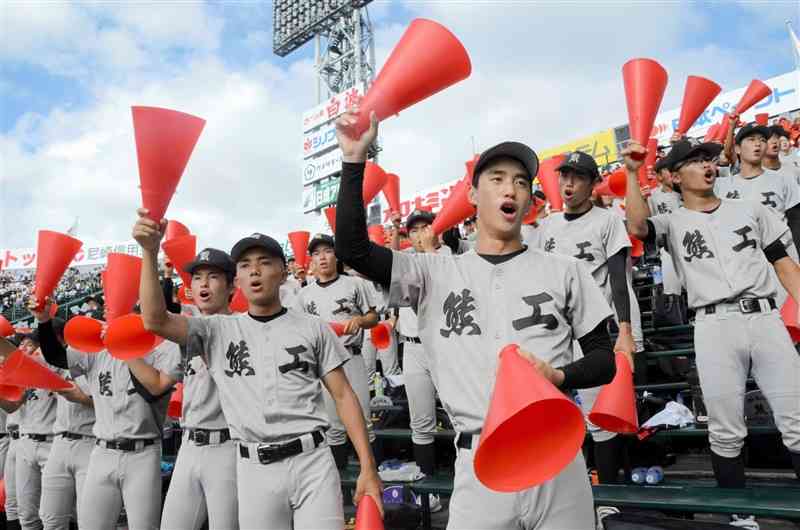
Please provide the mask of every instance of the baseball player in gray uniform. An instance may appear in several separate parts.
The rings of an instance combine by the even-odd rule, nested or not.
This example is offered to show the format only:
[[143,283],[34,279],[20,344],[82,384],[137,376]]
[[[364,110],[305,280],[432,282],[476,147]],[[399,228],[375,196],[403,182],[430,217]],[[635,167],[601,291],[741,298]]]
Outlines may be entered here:
[[[389,289],[391,303],[416,308],[419,335],[427,353],[435,386],[456,430],[458,452],[448,528],[509,529],[594,528],[594,508],[585,462],[581,453],[559,475],[544,484],[516,493],[498,493],[483,487],[474,474],[473,459],[490,400],[500,350],[510,343],[518,343],[531,363],[546,378],[565,391],[610,383],[615,373],[612,348],[606,325],[611,311],[596,283],[575,258],[548,253],[522,245],[520,227],[531,206],[532,182],[538,170],[538,160],[531,148],[516,142],[504,142],[484,152],[476,164],[469,197],[478,210],[478,232],[475,249],[458,256],[393,252],[368,241],[362,195],[363,175],[368,146],[377,135],[377,119],[373,112],[369,129],[357,141],[346,135],[357,120],[357,108],[337,119],[337,134],[344,158],[337,210],[337,252],[347,264]],[[573,362],[573,340],[579,340],[585,357]]]
[[645,151],[639,144],[633,144],[624,153],[628,176],[627,207],[628,229],[639,238],[665,242],[688,293],[689,306],[697,311],[694,340],[697,366],[708,415],[709,438],[715,475],[721,487],[743,487],[745,482],[741,452],[747,432],[743,411],[746,379],[750,371],[770,404],[784,443],[791,453],[796,473],[800,476],[800,360],[782,321],[774,299],[777,287],[770,274],[773,266],[781,283],[797,301],[800,296],[800,268],[788,255],[781,239],[788,230],[778,217],[757,202],[717,198],[714,192],[716,169],[714,161],[722,148],[715,144],[684,140],[674,145],[666,161],[681,190],[684,206],[674,213],[650,216],[638,187],[632,179],[642,162],[631,159],[630,153]]
[[240,528],[282,529],[342,529],[344,524],[340,482],[331,451],[325,446],[324,432],[328,425],[322,394],[323,384],[335,399],[339,416],[344,424],[359,456],[361,470],[356,489],[355,502],[368,493],[381,506],[381,485],[371,452],[361,407],[341,368],[348,354],[327,323],[318,318],[282,307],[278,290],[287,274],[285,256],[277,241],[260,233],[239,240],[230,253],[236,265],[236,280],[249,304],[248,314],[189,317],[168,313],[158,284],[157,253],[167,223],[148,220],[146,210],[139,210],[140,217],[132,233],[144,250],[140,295],[145,326],[157,334],[186,346],[187,355],[205,355],[209,371],[217,386],[223,410],[238,446],[237,471]]
[[771,134],[767,139],[767,144],[762,162],[764,168],[778,172],[796,181],[800,186],[800,168],[797,163],[797,159],[781,161],[781,139],[788,141],[790,137],[789,133],[780,125],[775,124],[767,128]]
[[[651,215],[671,213],[678,210],[681,204],[680,194],[674,189],[670,170],[663,163],[665,159],[661,158],[655,165],[656,179],[659,185],[652,190],[647,200]],[[663,293],[669,295],[680,295],[682,291],[682,286],[675,271],[675,267],[669,254],[664,248],[659,248],[663,283]]]
[[[346,327],[340,340],[352,358],[344,365],[344,371],[359,400],[368,430],[370,443],[374,443],[375,438],[370,419],[369,383],[367,379],[367,371],[361,352],[364,339],[364,330],[374,327],[379,322],[375,308],[376,302],[371,298],[367,281],[358,277],[339,275],[338,262],[334,253],[334,238],[325,234],[316,234],[309,243],[308,247],[316,277],[299,291],[294,301],[294,309],[320,318],[326,322],[342,322]],[[326,433],[327,442],[332,450],[338,469],[346,467],[349,450],[344,425],[336,415],[336,403],[329,394],[325,393],[325,405],[329,414],[330,428]]]
[[[222,410],[217,388],[210,375],[204,358],[200,355],[182,355],[183,395],[181,426],[183,430],[183,441],[176,461],[164,507],[161,525],[162,530],[199,529],[207,519],[210,529],[238,529],[236,466],[236,448]],[[235,291],[234,281],[235,265],[229,255],[221,250],[206,248],[199,252],[193,261],[186,265],[184,270],[191,275],[191,292],[199,315],[230,314],[229,303]],[[140,359],[127,362],[131,371],[150,393],[158,395],[169,391],[178,382]],[[174,313],[182,313],[182,306],[167,304],[167,308]],[[170,288],[165,282],[164,294]]]
[[[170,394],[153,395],[133,376],[126,363],[113,357],[105,349],[96,354],[87,355],[70,347],[64,348],[53,338],[43,341],[43,354],[50,364],[70,371],[73,377],[84,376],[88,379],[96,417],[93,432],[97,442],[91,453],[88,469],[78,506],[78,526],[89,530],[113,528],[124,504],[130,530],[150,530],[158,528],[161,511],[161,438]],[[170,377],[177,378],[179,373],[180,353],[176,344],[165,341],[144,357],[144,361]],[[42,333],[53,333],[52,326],[47,321],[40,326]]]
[[19,409],[12,413],[6,413],[4,408],[3,412],[6,416],[6,427],[9,439],[7,452],[5,456],[3,477],[6,494],[5,504],[6,526],[7,530],[19,530],[20,528],[16,490],[16,455],[19,438]]

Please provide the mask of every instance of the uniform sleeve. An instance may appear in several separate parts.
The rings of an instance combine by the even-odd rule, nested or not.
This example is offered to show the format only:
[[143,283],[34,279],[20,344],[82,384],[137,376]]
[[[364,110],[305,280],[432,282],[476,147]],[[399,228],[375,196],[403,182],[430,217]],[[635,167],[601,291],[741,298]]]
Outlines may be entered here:
[[188,323],[188,334],[186,344],[186,351],[188,358],[194,357],[195,355],[204,354],[210,357],[212,348],[212,341],[219,326],[219,321],[215,316],[208,317],[187,317]]
[[91,366],[94,362],[94,355],[87,355],[71,347],[67,347],[66,352],[67,366],[72,377],[76,378],[82,375],[88,377],[91,369]]
[[379,306],[374,290],[368,281],[359,278],[356,287],[358,298],[358,306],[362,314],[366,314],[371,310],[375,310]]
[[[668,240],[670,233],[670,223],[669,216],[673,214],[660,214],[648,218],[648,225],[656,232],[652,234],[652,238],[659,246],[663,246],[664,241]],[[648,239],[651,239],[650,234],[648,234]]]
[[296,293],[294,297],[291,305],[291,309],[293,309],[301,313],[306,313],[305,307],[303,299],[303,289],[302,289]]
[[182,372],[181,353],[180,349],[177,344],[165,340],[155,351],[153,361],[153,367],[175,380],[180,380]]
[[616,216],[608,216],[608,220],[606,229],[603,235],[603,241],[606,254],[608,258],[617,254],[621,250],[632,246],[623,220]]
[[322,378],[327,374],[345,363],[349,358],[349,354],[342,344],[342,341],[334,334],[329,325],[320,320],[318,321],[319,331],[319,342],[317,356],[318,377]]
[[762,249],[767,247],[777,240],[785,236],[789,230],[788,226],[775,214],[759,203],[753,202],[754,212],[760,231]]
[[402,252],[393,252],[391,278],[388,303],[389,307],[408,307],[417,308],[426,294],[430,279],[429,264],[431,257],[425,254],[414,254]]
[[588,272],[575,261],[568,265],[566,281],[567,303],[567,318],[573,328],[573,335],[577,339],[589,333],[601,322],[612,316],[612,312],[602,292]]
[[800,187],[797,183],[796,179],[791,175],[786,174],[782,174],[785,198],[785,209],[787,210],[792,208],[800,203]]

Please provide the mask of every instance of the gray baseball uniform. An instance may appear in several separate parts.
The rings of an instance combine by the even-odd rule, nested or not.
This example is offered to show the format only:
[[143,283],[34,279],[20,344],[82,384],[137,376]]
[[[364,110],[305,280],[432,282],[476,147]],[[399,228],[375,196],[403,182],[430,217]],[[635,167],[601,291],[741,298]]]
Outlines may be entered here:
[[[76,503],[80,505],[82,492],[89,464],[89,458],[95,442],[92,432],[95,419],[93,407],[71,402],[59,396],[57,400],[56,419],[52,430],[55,436],[42,476],[42,492],[40,513],[44,529],[68,529],[71,517],[75,511]],[[55,369],[63,376],[79,387],[85,394],[90,395],[89,383],[84,375],[73,379],[67,370]]]
[[[224,530],[238,529],[236,466],[236,443],[230,439],[220,443],[222,435],[229,438],[228,423],[223,413],[217,388],[201,355],[185,355],[183,362],[183,396],[181,425],[183,429],[183,439],[165,501],[161,525],[162,530],[199,529],[208,520],[209,528]],[[194,434],[200,432],[203,436],[200,441],[190,440],[190,432]]]
[[6,416],[6,428],[9,434],[9,441],[4,464],[4,471],[3,475],[6,492],[5,511],[7,520],[18,520],[18,506],[16,488],[16,458],[17,448],[19,444],[19,421],[20,409]]
[[295,298],[302,287],[299,281],[290,276],[286,280],[280,287],[280,298],[284,307],[293,307]]
[[16,484],[18,508],[20,524],[23,529],[42,529],[42,522],[39,515],[40,502],[42,493],[42,473],[46,464],[53,440],[53,427],[56,417],[57,400],[55,394],[47,390],[29,389],[25,393],[25,402],[20,409],[20,438],[17,449],[16,460]]
[[10,436],[6,426],[8,414],[3,410],[0,409],[0,476],[4,476],[5,462],[8,449]]
[[540,486],[512,494],[498,493],[485,488],[474,476],[472,463],[478,435],[483,425],[494,383],[499,351],[508,344],[515,343],[558,368],[573,361],[573,341],[591,331],[612,314],[604,296],[590,276],[575,258],[546,253],[528,247],[518,255],[494,265],[473,251],[455,257],[393,252],[390,297],[392,305],[417,307],[419,334],[428,354],[429,365],[443,405],[449,414],[460,437],[473,436],[472,449],[458,449],[454,490],[451,500],[448,528],[457,529],[470,528],[493,529],[591,528],[595,525],[592,495],[582,454],[578,453],[573,463],[552,480]]
[[[334,281],[323,284],[313,281],[299,291],[295,299],[294,306],[296,310],[317,316],[327,322],[346,322],[356,316],[364,315],[378,304],[371,298],[367,280],[352,276],[340,275]],[[375,439],[371,422],[369,388],[366,366],[361,351],[365,331],[361,330],[353,335],[344,335],[339,339],[351,355],[351,359],[344,366],[345,373],[361,404],[371,443]],[[328,445],[339,446],[347,442],[346,431],[337,413],[334,401],[326,390],[324,393],[326,408],[330,416],[330,428],[326,434]]]
[[[647,201],[652,215],[672,213],[681,207],[681,196],[677,192],[671,191],[665,191],[659,186],[652,191]],[[663,285],[663,290],[664,294],[680,295],[682,291],[682,287],[675,271],[675,268],[670,255],[664,248],[659,248],[659,254],[661,262]]]
[[800,187],[792,177],[780,172],[768,169],[764,169],[763,173],[757,177],[745,178],[738,173],[725,178],[718,178],[715,182],[715,194],[721,198],[750,200],[758,202],[778,214],[781,220],[785,221],[785,211],[800,203]]
[[[161,479],[160,466],[162,429],[165,419],[169,396],[165,395],[149,403],[135,389],[129,369],[125,363],[114,358],[105,349],[97,354],[87,355],[68,347],[66,360],[74,377],[81,374],[87,377],[95,408],[96,421],[93,430],[97,443],[92,451],[78,512],[79,527],[90,529],[112,528],[124,504],[131,530],[158,528],[161,509]],[[145,357],[144,361],[173,378],[179,378],[180,353],[176,344],[165,341]],[[115,443],[131,444],[129,448],[113,448]]]
[[[209,373],[217,386],[222,407],[233,437],[239,444],[237,467],[239,524],[241,528],[266,528],[282,530],[341,529],[344,525],[340,479],[329,448],[314,442],[312,432],[326,430],[329,426],[320,378],[347,362],[349,356],[326,322],[291,309],[284,309],[281,313],[263,322],[246,315],[218,315],[189,319],[188,352],[207,352]],[[283,444],[300,439],[304,452],[266,465],[259,461],[259,448],[269,444]]]
[[[657,240],[665,240],[681,279],[687,290],[689,306],[697,311],[694,336],[696,359],[703,394],[709,417],[709,439],[712,450],[721,457],[732,458],[739,456],[747,431],[743,413],[745,385],[749,369],[773,410],[776,424],[782,435],[783,443],[794,453],[800,452],[800,361],[777,310],[770,310],[767,299],[775,297],[777,287],[763,249],[786,234],[789,230],[778,217],[756,202],[722,199],[720,206],[710,214],[681,208],[672,214],[658,215],[650,218]],[[760,312],[742,313],[736,301],[744,298],[759,299]],[[705,308],[716,305],[713,311]]]
[[[367,381],[371,383],[374,377],[376,370],[376,361],[380,358],[382,365],[383,375],[399,375],[400,369],[398,358],[398,343],[395,331],[393,328],[389,334],[390,340],[389,348],[379,349],[373,344],[369,332],[365,335],[362,349],[362,353],[367,373]],[[389,311],[384,302],[385,298],[383,291],[378,284],[365,280],[365,284],[369,292],[369,296],[377,305],[376,310],[381,320],[385,320],[389,318]]]

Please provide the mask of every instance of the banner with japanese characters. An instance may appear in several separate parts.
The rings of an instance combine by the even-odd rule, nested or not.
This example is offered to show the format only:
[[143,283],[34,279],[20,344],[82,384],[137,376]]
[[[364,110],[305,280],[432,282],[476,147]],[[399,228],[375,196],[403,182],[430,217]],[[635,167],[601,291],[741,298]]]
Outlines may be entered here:
[[[93,266],[105,266],[107,254],[112,252],[132,255],[141,257],[142,253],[139,245],[134,240],[119,242],[85,244],[76,256],[70,266],[74,267]],[[3,270],[14,270],[35,269],[37,261],[36,248],[16,248],[12,249],[0,249],[0,262]]]

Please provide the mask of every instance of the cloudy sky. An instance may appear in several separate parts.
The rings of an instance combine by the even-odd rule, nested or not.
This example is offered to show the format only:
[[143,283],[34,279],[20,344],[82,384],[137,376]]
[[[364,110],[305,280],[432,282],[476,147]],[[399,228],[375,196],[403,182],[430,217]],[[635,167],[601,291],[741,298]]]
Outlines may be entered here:
[[[86,242],[128,239],[140,199],[130,108],[131,104],[170,107],[206,118],[207,124],[168,213],[200,235],[200,245],[227,248],[238,238],[258,230],[282,238],[287,231],[318,227],[319,221],[301,214],[301,112],[314,104],[312,43],[283,59],[271,54],[271,2],[241,0],[222,2],[133,1],[78,3],[5,0],[0,9],[0,248],[34,246],[38,228],[65,230],[80,216],[80,237]],[[667,68],[671,79],[662,109],[679,106],[686,74],[710,76],[727,90],[745,85],[751,78],[767,78],[795,68],[784,20],[798,21],[797,1],[678,3],[587,2],[479,1],[374,1],[368,8],[376,31],[376,58],[379,66],[412,18],[427,17],[445,24],[461,39],[472,57],[473,73],[468,80],[383,123],[381,165],[401,176],[402,190],[419,190],[460,176],[475,139],[479,150],[504,139],[517,139],[543,149],[627,121],[620,69],[627,59],[642,56],[655,58]]]

